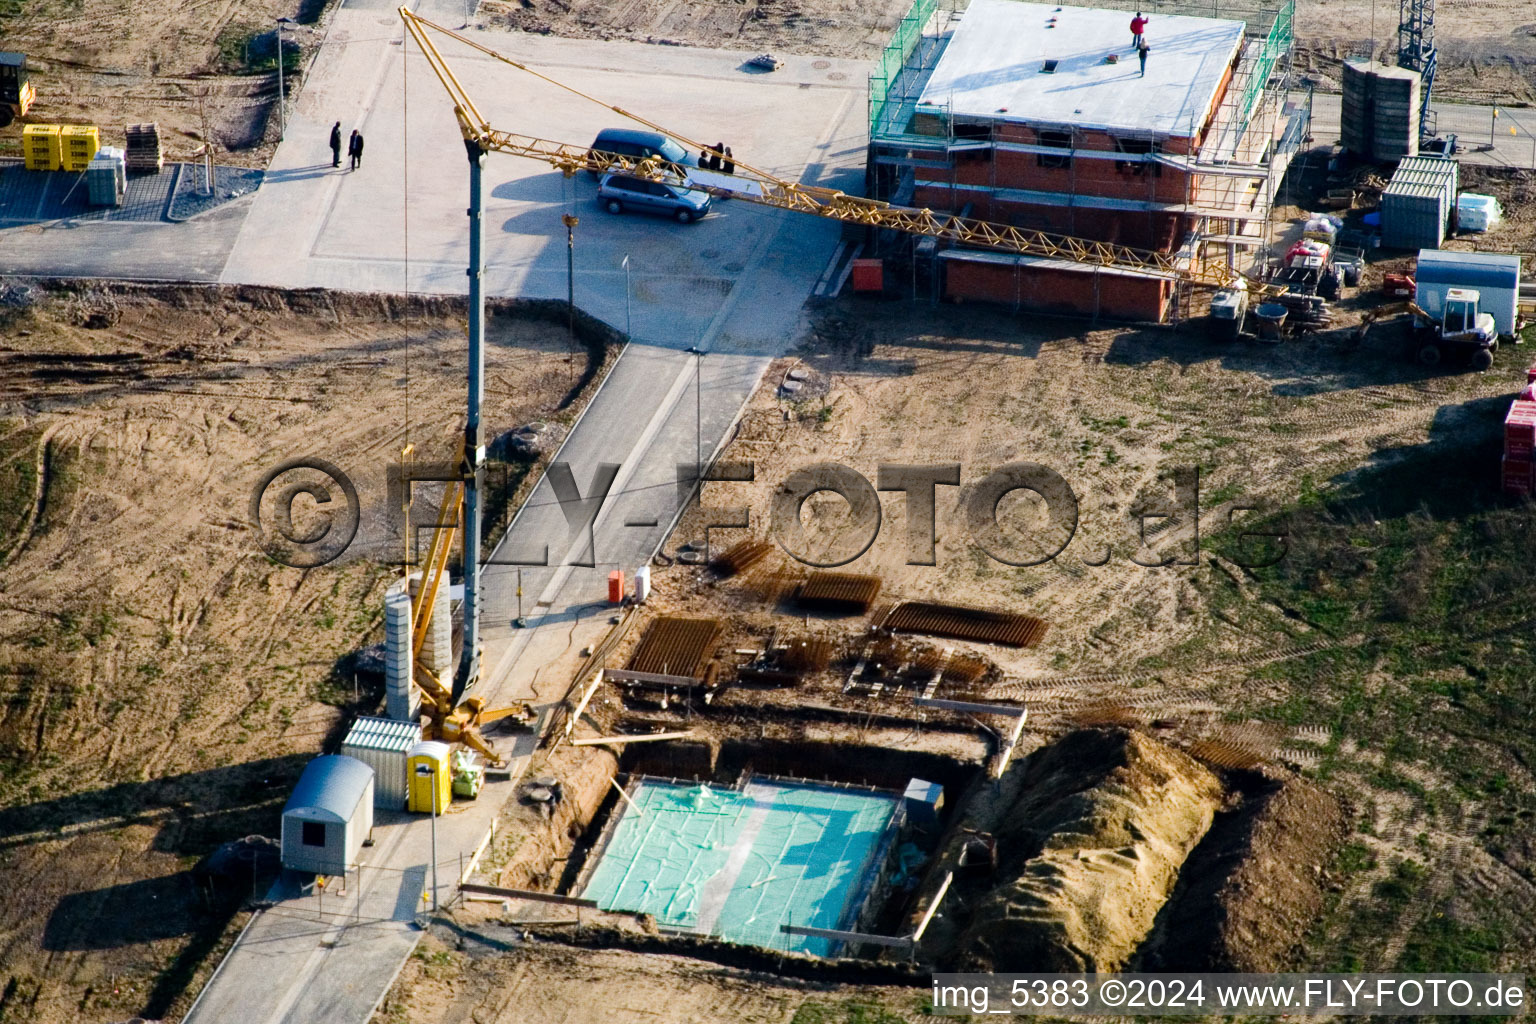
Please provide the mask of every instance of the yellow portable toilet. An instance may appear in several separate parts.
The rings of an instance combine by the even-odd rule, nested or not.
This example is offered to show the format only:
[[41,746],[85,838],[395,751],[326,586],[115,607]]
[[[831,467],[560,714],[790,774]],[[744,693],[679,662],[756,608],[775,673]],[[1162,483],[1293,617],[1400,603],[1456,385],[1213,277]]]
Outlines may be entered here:
[[[408,791],[407,810],[416,813],[433,813],[434,785],[436,790],[436,813],[441,814],[447,811],[451,798],[452,776],[449,765],[450,745],[440,741],[423,741],[412,747],[407,756],[408,778]],[[419,767],[431,768],[431,774],[423,776],[417,772]]]

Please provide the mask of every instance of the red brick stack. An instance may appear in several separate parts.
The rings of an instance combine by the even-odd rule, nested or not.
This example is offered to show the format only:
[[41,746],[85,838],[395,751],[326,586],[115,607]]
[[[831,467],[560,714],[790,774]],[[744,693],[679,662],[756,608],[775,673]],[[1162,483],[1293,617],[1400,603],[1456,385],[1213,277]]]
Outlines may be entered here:
[[1532,385],[1536,383],[1536,365],[1527,370],[1528,386],[1511,405],[1504,424],[1504,444],[1501,471],[1502,489],[1507,493],[1529,496],[1536,492],[1536,401],[1532,397]]

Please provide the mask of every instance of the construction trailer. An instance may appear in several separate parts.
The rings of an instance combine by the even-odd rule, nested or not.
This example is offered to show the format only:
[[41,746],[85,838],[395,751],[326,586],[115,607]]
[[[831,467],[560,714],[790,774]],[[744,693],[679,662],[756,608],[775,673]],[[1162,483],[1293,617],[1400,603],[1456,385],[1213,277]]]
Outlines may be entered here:
[[1423,249],[1418,254],[1415,276],[1415,302],[1434,318],[1443,316],[1447,293],[1454,289],[1475,291],[1479,298],[1479,310],[1492,316],[1498,336],[1512,339],[1517,332],[1522,260],[1518,254],[1450,251]]
[[1459,165],[1456,160],[1437,156],[1412,156],[1401,160],[1381,195],[1381,243],[1383,247],[1397,249],[1438,249],[1454,228],[1459,183]]
[[[1270,239],[1269,219],[1279,182],[1310,129],[1311,94],[1291,90],[1292,1],[1161,3],[1150,11],[1144,76],[1128,30],[1134,3],[1075,8],[1007,0],[973,0],[964,10],[934,0],[916,0],[870,78],[867,193],[875,199],[1196,259],[1217,260],[1245,273],[1262,271]],[[994,301],[1022,309],[1157,322],[1192,315],[1192,290],[1176,275],[1139,267],[1089,266],[1071,260],[982,250],[944,243],[930,247],[935,288],[949,299]],[[878,252],[923,258],[922,248],[893,232],[879,232],[872,242]]]
[[281,850],[283,867],[290,870],[328,876],[344,876],[357,859],[358,854],[372,829],[374,772],[368,765],[352,757],[336,755],[316,757],[307,765],[281,815]]

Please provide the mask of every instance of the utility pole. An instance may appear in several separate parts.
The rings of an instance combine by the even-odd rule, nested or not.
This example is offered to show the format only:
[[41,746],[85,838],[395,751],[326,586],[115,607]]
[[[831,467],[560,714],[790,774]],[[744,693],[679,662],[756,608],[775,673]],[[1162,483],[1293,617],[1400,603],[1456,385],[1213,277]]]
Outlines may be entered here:
[[432,804],[431,825],[431,877],[432,891],[431,908],[434,912],[438,910],[438,893],[436,823],[438,811],[438,798],[437,765],[435,761],[432,765],[418,764],[415,769],[417,777],[431,779],[431,800]]
[[704,468],[702,462],[702,409],[701,386],[701,367],[703,352],[697,345],[687,349],[688,353],[695,355],[696,381],[696,464],[698,468],[698,479],[701,487],[704,473]]
[[485,298],[484,289],[483,173],[485,153],[476,139],[465,139],[464,143],[470,167],[468,298],[468,394],[462,472],[464,481],[463,568],[464,591],[462,651],[451,698],[456,705],[477,679],[479,668],[480,543],[481,511],[480,489],[484,458],[481,415],[484,393]]

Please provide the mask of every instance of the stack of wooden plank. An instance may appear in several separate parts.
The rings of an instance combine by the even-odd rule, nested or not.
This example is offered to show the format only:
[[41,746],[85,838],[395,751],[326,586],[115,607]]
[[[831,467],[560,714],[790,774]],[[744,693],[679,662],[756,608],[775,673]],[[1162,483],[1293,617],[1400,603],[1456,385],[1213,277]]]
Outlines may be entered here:
[[129,171],[159,173],[163,166],[163,155],[157,122],[126,125],[126,166]]

